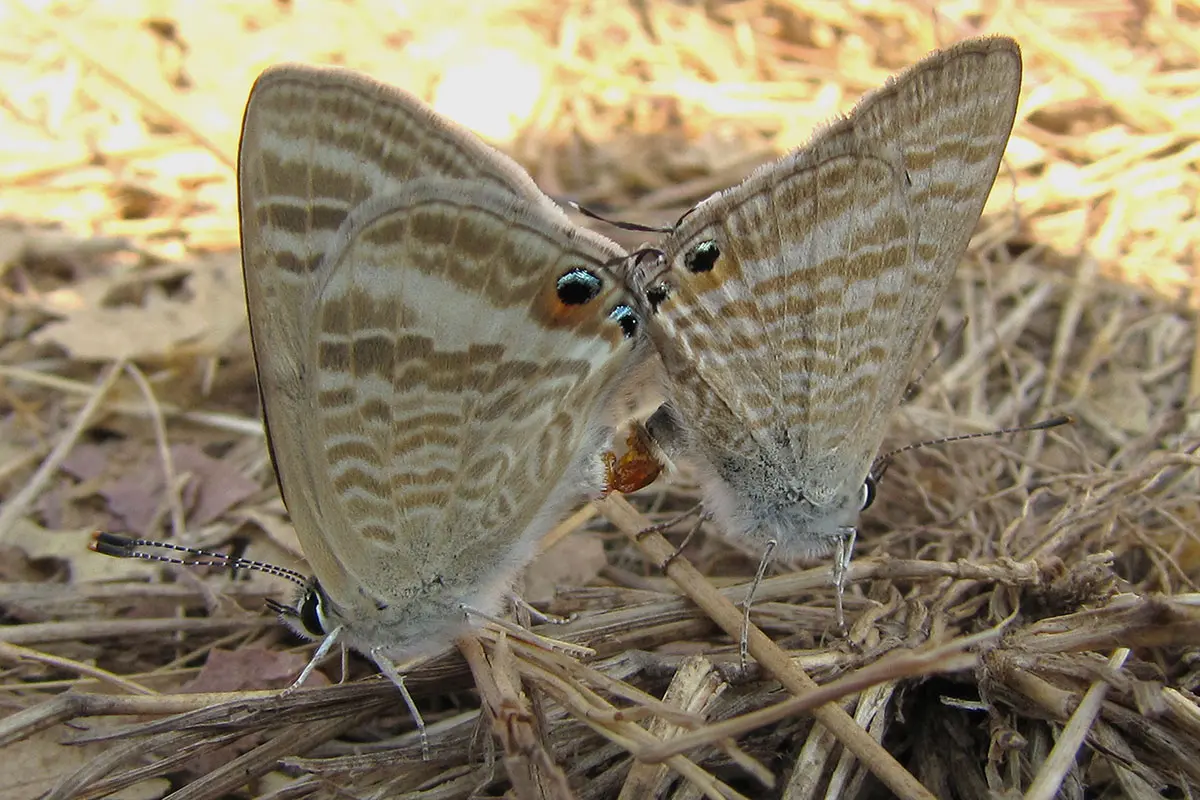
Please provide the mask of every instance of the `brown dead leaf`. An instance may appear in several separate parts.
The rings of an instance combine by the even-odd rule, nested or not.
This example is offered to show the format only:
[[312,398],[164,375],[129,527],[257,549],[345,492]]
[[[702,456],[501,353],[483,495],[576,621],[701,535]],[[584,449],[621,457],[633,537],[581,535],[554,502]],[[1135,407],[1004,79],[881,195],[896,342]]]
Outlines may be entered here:
[[[180,688],[180,692],[189,693],[229,692],[278,688],[286,688],[309,662],[309,656],[303,653],[291,653],[255,647],[245,647],[234,650],[215,649],[211,651],[199,674]],[[305,685],[318,686],[329,685],[329,680],[320,672],[316,670]]]
[[27,519],[20,519],[8,540],[31,560],[52,559],[63,563],[69,571],[72,581],[113,581],[148,578],[157,574],[159,567],[146,561],[135,559],[106,557],[92,552],[88,548],[92,532],[90,528],[70,530],[52,530],[41,527]]
[[[253,647],[245,647],[234,651],[218,649],[212,650],[200,672],[193,680],[180,687],[179,691],[187,693],[227,692],[283,688],[291,683],[308,662],[308,656],[300,653],[289,653]],[[192,774],[203,775],[261,744],[268,737],[263,731],[241,738],[225,747],[192,760],[185,766]],[[329,685],[328,679],[318,670],[311,675],[305,685],[311,686]]]
[[[82,481],[100,481],[98,491],[108,502],[110,511],[120,520],[126,531],[143,536],[153,535],[151,529],[165,501],[166,482],[157,452],[147,446],[138,466],[108,482],[103,477],[111,471],[110,458],[122,444],[80,444],[63,464],[63,469]],[[218,518],[231,508],[258,491],[258,484],[237,472],[224,462],[209,456],[195,445],[179,444],[170,448],[175,474],[190,476],[181,494],[189,525],[201,526]]]
[[560,541],[535,559],[525,571],[523,599],[532,604],[544,604],[552,601],[559,586],[581,586],[593,580],[606,565],[607,560],[601,540],[596,536],[586,533],[573,533]]
[[136,282],[128,274],[114,273],[92,277],[46,296],[46,311],[62,318],[43,327],[30,338],[37,344],[55,344],[75,358],[88,361],[107,361],[119,358],[159,362],[183,356],[218,355],[245,325],[244,297],[237,254],[221,254],[178,265],[186,274],[181,288],[172,290],[174,282],[150,282],[140,288],[135,298],[126,300]]
[[63,461],[61,467],[67,473],[82,481],[94,480],[104,475],[106,469],[110,466],[112,450],[109,446],[87,442],[77,442]]
[[[5,747],[5,779],[0,782],[0,800],[25,800],[43,795],[64,777],[71,774],[94,758],[102,756],[109,748],[109,744],[64,745],[59,742],[62,732],[55,729],[41,731]],[[170,782],[163,777],[143,781],[105,796],[113,800],[154,800],[165,796],[171,789]]]
[[1105,373],[1093,380],[1086,395],[1079,400],[1081,414],[1093,418],[1096,424],[1107,428],[1119,430],[1133,436],[1143,435],[1150,429],[1153,412],[1153,403],[1142,387],[1139,374],[1133,371]]
[[260,527],[266,533],[271,541],[294,558],[303,558],[304,554],[293,525],[284,518],[286,512],[281,501],[276,500],[270,506],[247,509],[240,516]]
[[[184,489],[184,503],[190,525],[201,526],[218,518],[230,508],[258,491],[258,484],[232,470],[223,462],[208,456],[190,443],[170,447],[174,468],[177,475],[188,473],[191,477]],[[153,463],[129,474],[100,492],[108,499],[112,511],[123,518],[130,531],[145,532],[163,500],[165,488],[161,465]]]
[[[252,691],[267,688],[283,688],[291,683],[308,662],[308,656],[303,654],[266,650],[259,648],[242,648],[237,650],[212,649],[197,677],[179,687],[179,691],[188,693]],[[262,744],[269,736],[264,732],[256,732],[241,738],[217,750],[192,759],[183,768],[193,775],[205,775],[222,765]],[[318,670],[307,679],[306,686],[329,686],[329,679]]]

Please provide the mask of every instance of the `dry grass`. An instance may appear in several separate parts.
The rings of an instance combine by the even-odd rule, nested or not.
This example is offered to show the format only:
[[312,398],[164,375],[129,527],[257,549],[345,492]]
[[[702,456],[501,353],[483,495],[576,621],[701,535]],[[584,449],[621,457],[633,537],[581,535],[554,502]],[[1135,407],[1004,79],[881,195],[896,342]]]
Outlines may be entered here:
[[[521,797],[918,796],[961,797],[1195,797],[1200,790],[1200,486],[1195,256],[1200,238],[1200,5],[1053,3],[995,12],[964,3],[934,12],[916,1],[845,5],[796,2],[569,4],[515,0],[496,3],[311,3],[50,3],[35,13],[16,1],[0,10],[2,113],[0,418],[0,650],[4,797],[265,797]],[[903,453],[863,522],[847,600],[851,633],[835,637],[828,563],[774,571],[756,594],[750,668],[738,669],[736,608],[757,560],[708,531],[662,573],[665,541],[621,537],[645,524],[616,498],[564,525],[605,539],[606,567],[560,587],[547,608],[574,620],[533,630],[595,651],[588,656],[547,650],[495,631],[410,673],[410,686],[429,721],[433,758],[427,762],[392,686],[377,679],[277,695],[306,653],[260,610],[279,582],[145,568],[84,554],[90,528],[123,526],[200,545],[246,544],[251,556],[298,565],[262,443],[238,275],[232,159],[244,93],[260,68],[286,58],[343,63],[412,89],[496,137],[546,189],[641,222],[663,221],[807,136],[807,130],[937,45],[982,32],[1008,32],[1023,44],[1026,68],[1023,102],[1006,167],[941,317],[940,336],[970,318],[889,430],[894,445],[1071,413],[1071,428]],[[695,495],[683,475],[634,499],[656,521],[689,506]],[[463,100],[462,85],[505,100],[505,111]]]

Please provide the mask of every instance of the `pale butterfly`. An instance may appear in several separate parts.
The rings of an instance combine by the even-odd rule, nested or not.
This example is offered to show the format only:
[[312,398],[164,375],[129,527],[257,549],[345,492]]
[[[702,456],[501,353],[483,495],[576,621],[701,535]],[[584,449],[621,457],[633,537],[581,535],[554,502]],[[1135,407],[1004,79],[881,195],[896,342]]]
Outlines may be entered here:
[[855,536],[857,516],[874,498],[872,468],[888,419],[899,402],[944,295],[989,194],[1014,121],[1022,70],[1019,48],[1011,38],[973,39],[929,56],[869,95],[848,115],[817,133],[808,145],[699,204],[679,221],[657,250],[636,255],[628,278],[647,332],[663,362],[666,402],[646,423],[651,437],[669,459],[688,463],[696,470],[706,507],[728,533],[792,557],[837,551],[834,567],[839,627],[842,623],[841,593]]
[[238,176],[245,285],[258,376],[272,457],[284,499],[314,577],[287,618],[300,633],[324,639],[319,655],[337,640],[369,656],[404,691],[395,662],[444,647],[463,628],[463,609],[493,613],[544,534],[572,505],[606,490],[605,454],[618,425],[632,413],[630,395],[649,350],[623,289],[611,270],[626,254],[617,244],[573,224],[517,164],[406,94],[344,70],[288,65],[267,69],[251,90],[244,118]]

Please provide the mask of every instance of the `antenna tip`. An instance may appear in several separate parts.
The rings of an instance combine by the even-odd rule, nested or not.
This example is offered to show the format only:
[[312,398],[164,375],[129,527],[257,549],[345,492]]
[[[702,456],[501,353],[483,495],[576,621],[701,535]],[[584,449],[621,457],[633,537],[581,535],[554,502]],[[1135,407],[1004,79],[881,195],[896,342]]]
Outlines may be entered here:
[[1074,424],[1076,420],[1072,415],[1064,414],[1036,423],[1030,426],[1031,430],[1043,430],[1065,425]]
[[88,549],[94,552],[115,557],[130,557],[137,540],[128,536],[101,531],[93,531]]

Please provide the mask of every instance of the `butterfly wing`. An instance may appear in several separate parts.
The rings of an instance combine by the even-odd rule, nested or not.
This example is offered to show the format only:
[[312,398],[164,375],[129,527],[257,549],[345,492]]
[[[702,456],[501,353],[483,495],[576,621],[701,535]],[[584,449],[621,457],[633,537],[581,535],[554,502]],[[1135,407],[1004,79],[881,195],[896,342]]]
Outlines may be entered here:
[[[243,257],[253,327],[256,308],[298,308],[312,293],[317,270],[350,211],[376,196],[395,193],[405,182],[419,178],[470,180],[516,196],[553,207],[520,166],[457,125],[439,116],[412,95],[343,69],[281,64],[265,71],[254,84],[246,107],[239,153],[238,181]],[[253,331],[257,350],[294,358],[294,344],[306,336],[307,320],[296,316],[276,315],[271,325]]]
[[343,73],[291,68],[264,76],[252,93],[245,121],[239,173],[245,280],[259,379],[277,474],[302,546],[351,646],[407,653],[441,644],[462,618],[459,603],[488,610],[564,507],[602,482],[599,455],[611,436],[607,416],[619,373],[635,356],[634,317],[603,266],[624,253],[616,244],[572,225],[514,164],[469,135],[437,119],[409,97]]
[[664,261],[636,272],[631,280],[642,298],[648,329],[666,369],[671,413],[658,415],[665,448],[696,460],[737,528],[759,527],[784,539],[825,532],[853,522],[864,479],[950,281],[990,192],[1014,119],[1021,74],[1020,49],[1007,37],[973,40],[927,58],[864,99],[850,115],[818,133],[809,145],[756,173],[742,184],[701,203],[681,221],[663,244]]

